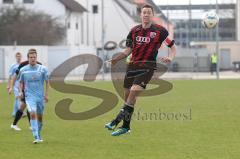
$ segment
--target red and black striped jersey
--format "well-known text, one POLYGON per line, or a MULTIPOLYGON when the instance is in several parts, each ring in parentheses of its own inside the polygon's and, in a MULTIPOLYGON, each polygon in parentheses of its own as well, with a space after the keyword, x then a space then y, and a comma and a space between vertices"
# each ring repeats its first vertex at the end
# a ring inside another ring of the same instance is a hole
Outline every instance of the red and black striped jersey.
POLYGON ((156 61, 156 56, 157 58, 158 51, 164 41, 168 47, 170 47, 174 44, 174 40, 170 40, 168 37, 169 33, 168 32, 165 28, 160 25, 155 24, 151 24, 150 28, 143 29, 142 25, 138 25, 132 28, 127 37, 126 44, 126 46, 132 48, 132 56, 130 62, 133 63, 144 63, 147 61, 156 61))

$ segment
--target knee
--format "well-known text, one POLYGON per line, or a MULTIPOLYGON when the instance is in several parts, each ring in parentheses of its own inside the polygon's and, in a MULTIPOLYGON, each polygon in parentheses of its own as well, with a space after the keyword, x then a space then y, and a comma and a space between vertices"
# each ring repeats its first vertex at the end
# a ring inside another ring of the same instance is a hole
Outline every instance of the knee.
POLYGON ((36 119, 37 115, 36 117, 36 113, 32 112, 30 112, 30 115, 31 119, 36 119))
POLYGON ((26 107, 26 104, 22 102, 21 101, 20 108, 23 112, 26 107))
POLYGON ((142 91, 143 89, 144 88, 138 85, 134 85, 131 87, 131 91, 142 91))

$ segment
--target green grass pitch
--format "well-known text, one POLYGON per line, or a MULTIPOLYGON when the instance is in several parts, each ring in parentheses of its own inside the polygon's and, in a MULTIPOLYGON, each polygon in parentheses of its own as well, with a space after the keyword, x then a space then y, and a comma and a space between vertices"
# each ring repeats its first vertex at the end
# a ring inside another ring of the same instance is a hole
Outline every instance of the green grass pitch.
MULTIPOLYGON (((13 100, 13 96, 8 96, 6 92, 6 84, 0 84, 0 159, 32 159, 34 158, 43 159, 120 159, 124 158, 131 159, 240 159, 240 80, 188 80, 182 81, 172 81, 174 88, 169 92, 162 95, 150 97, 141 97, 138 101, 135 110, 135 115, 132 124, 132 133, 118 137, 112 137, 109 132, 103 128, 105 123, 112 119, 119 110, 124 101, 120 100, 118 106, 111 111, 92 119, 84 121, 65 121, 56 116, 55 111, 55 104, 63 98, 70 97, 74 99, 71 110, 75 112, 85 111, 95 106, 101 100, 90 97, 56 92, 51 89, 50 94, 50 101, 46 106, 44 120, 43 135, 44 143, 36 145, 32 144, 33 137, 28 127, 27 118, 21 119, 18 126, 22 128, 22 132, 16 132, 10 129, 10 125, 12 121, 11 115, 13 100), (154 118, 151 120, 147 119, 147 115, 154 113, 160 112, 168 114, 181 114, 189 115, 179 119, 173 118, 154 118), (142 113, 139 118, 137 113, 142 113)), ((87 85, 92 87, 104 89, 115 93, 111 82, 95 82, 87 85)))

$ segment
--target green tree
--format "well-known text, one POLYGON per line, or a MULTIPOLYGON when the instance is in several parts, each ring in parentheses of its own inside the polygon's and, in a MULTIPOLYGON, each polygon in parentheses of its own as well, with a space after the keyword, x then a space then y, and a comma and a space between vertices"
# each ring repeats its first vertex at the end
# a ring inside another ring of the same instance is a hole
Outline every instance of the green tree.
POLYGON ((59 22, 59 18, 55 18, 48 14, 31 10, 22 7, 16 6, 11 7, 3 8, 0 9, 0 45, 12 45, 16 42, 19 45, 54 45, 62 42, 65 36, 65 27, 59 22))

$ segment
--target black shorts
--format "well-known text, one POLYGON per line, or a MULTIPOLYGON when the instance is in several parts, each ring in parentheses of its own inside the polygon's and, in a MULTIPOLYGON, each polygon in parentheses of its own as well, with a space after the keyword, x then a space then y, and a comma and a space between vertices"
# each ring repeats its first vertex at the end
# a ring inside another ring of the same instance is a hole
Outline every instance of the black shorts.
POLYGON ((147 85, 151 79, 154 73, 154 69, 152 68, 141 67, 132 65, 129 65, 127 69, 127 71, 124 80, 124 88, 130 89, 132 86, 133 85, 138 85, 145 89, 147 85))

